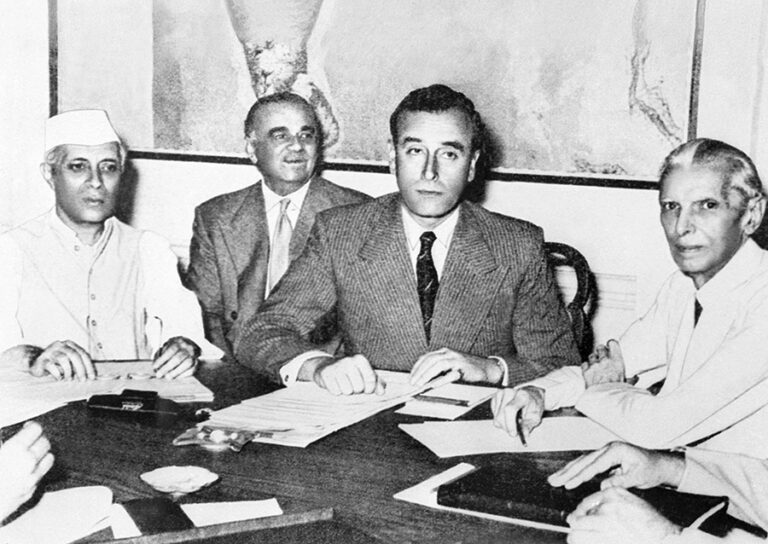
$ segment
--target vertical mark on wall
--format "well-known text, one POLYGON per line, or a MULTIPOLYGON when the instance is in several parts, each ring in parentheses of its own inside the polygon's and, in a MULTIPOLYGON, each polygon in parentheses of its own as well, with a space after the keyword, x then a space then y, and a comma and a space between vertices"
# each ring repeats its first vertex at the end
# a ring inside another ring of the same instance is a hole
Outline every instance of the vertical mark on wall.
POLYGON ((663 137, 676 146, 682 142, 682 131, 673 118, 667 101, 663 94, 660 84, 650 85, 646 79, 646 64, 651 52, 651 43, 648 39, 645 30, 647 25, 646 8, 646 0, 638 0, 633 14, 632 26, 634 49, 631 60, 631 78, 629 90, 629 104, 630 112, 637 109, 651 122, 663 137))
POLYGON ((768 3, 763 1, 760 21, 756 62, 755 97, 752 118, 752 123, 750 129, 750 148, 749 153, 751 157, 758 157, 758 146, 765 145, 760 141, 761 115, 762 103, 764 95, 765 75, 766 34, 768 30, 768 3))
POLYGON ((58 37, 57 0, 48 0, 48 30, 49 52, 48 64, 49 66, 49 116, 57 115, 58 111, 58 37))
POLYGON ((696 14, 694 36, 690 94, 689 107, 688 140, 696 138, 697 134, 699 92, 701 69, 704 38, 705 14, 706 0, 697 0, 696 14))

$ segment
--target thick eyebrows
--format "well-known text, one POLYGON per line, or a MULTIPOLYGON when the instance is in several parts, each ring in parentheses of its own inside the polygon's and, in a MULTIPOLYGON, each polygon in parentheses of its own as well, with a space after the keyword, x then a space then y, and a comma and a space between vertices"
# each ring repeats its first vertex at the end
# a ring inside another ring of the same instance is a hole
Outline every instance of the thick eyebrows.
MULTIPOLYGON (((268 136, 272 136, 278 134, 290 134, 290 129, 285 126, 280 126, 272 128, 267 132, 268 136)), ((316 127, 312 125, 305 125, 300 128, 298 133, 310 133, 315 134, 317 131, 316 127)))
MULTIPOLYGON (((462 152, 466 152, 466 147, 462 142, 450 140, 441 142, 440 147, 449 147, 458 151, 462 152)), ((423 143, 423 140, 417 137, 410 136, 406 136, 401 140, 401 144, 416 143, 423 143)))

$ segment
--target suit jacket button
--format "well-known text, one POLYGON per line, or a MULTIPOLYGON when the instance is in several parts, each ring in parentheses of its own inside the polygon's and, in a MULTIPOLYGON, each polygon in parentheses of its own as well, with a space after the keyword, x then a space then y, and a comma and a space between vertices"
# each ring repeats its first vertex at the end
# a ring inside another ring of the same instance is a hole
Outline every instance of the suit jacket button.
POLYGON ((232 320, 236 320, 238 316, 238 313, 236 311, 232 311, 230 315, 230 316, 232 320))

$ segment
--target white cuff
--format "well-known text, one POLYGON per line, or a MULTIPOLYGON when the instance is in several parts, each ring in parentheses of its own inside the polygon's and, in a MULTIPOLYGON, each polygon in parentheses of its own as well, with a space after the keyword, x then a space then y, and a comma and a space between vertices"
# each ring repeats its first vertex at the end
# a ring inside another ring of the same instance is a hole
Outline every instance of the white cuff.
POLYGON ((283 365, 279 370, 279 374, 284 385, 289 386, 293 384, 297 381, 298 374, 303 364, 310 359, 317 357, 333 357, 332 355, 320 350, 313 350, 301 354, 295 357, 283 365))
POLYGON ((502 371, 503 375, 502 374, 502 379, 500 385, 503 387, 507 387, 509 382, 509 373, 508 366, 506 362, 503 358, 496 356, 489 356, 488 358, 493 360, 497 362, 497 364, 502 371))

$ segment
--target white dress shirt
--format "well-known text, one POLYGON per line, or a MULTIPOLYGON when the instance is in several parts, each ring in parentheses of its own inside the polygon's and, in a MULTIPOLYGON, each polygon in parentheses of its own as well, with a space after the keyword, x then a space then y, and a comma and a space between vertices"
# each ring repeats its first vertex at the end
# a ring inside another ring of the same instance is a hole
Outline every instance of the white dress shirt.
MULTIPOLYGON (((280 214, 280 202, 286 198, 291 201, 286 211, 287 215, 292 227, 295 229, 302 206, 307 194, 309 186, 309 182, 302 185, 298 190, 283 196, 278 195, 267 186, 266 182, 262 180, 261 187, 264 200, 269 237, 269 242, 271 246, 277 224, 280 214)), ((271 280, 268 269, 266 285, 271 285, 271 280)))
POLYGON ((426 229, 418 224, 404 206, 402 208, 402 220, 409 253, 415 276, 416 274, 416 264, 421 245, 420 238, 423 233, 428 232, 434 232, 436 239, 431 248, 432 259, 439 279, 441 278, 451 241, 458 219, 458 208, 452 212, 436 227, 430 230, 426 229))

